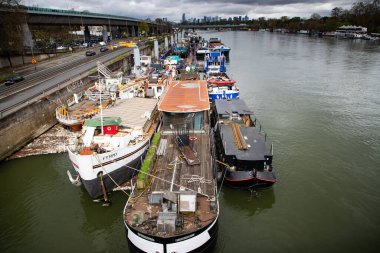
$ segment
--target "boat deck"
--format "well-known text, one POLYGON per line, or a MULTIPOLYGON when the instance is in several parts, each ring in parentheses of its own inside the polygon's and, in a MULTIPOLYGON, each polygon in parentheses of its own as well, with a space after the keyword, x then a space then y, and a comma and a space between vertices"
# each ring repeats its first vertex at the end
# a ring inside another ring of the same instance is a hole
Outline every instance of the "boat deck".
POLYGON ((266 157, 272 156, 270 148, 266 144, 265 138, 265 134, 261 131, 255 127, 247 127, 241 126, 240 130, 245 142, 248 146, 248 148, 244 150, 239 149, 235 139, 231 125, 227 125, 219 124, 220 131, 224 145, 226 155, 233 155, 239 160, 247 160, 256 161, 254 160, 262 161, 266 160, 266 157))
POLYGON ((157 106, 158 100, 150 98, 141 98, 135 97, 129 99, 117 100, 115 105, 103 111, 103 117, 119 117, 122 119, 121 126, 133 128, 144 128, 149 119, 152 115, 152 113, 157 106))
POLYGON ((194 232, 208 225, 214 221, 218 214, 215 198, 216 183, 213 176, 213 171, 211 162, 210 141, 208 134, 195 134, 191 135, 192 148, 196 153, 199 160, 199 164, 193 165, 189 165, 181 153, 175 140, 175 135, 161 135, 161 139, 158 147, 158 155, 154 166, 150 173, 155 176, 152 180, 147 191, 141 192, 137 192, 135 196, 129 199, 129 203, 124 211, 124 220, 137 231, 148 236, 161 237, 174 237, 194 232), (173 192, 180 192, 181 185, 186 191, 191 190, 196 193, 196 212, 181 212, 183 219, 183 225, 173 230, 168 229, 164 233, 158 229, 158 218, 162 212, 162 205, 149 204, 148 195, 155 192, 169 195, 173 192))
MULTIPOLYGON (((99 102, 90 100, 84 100, 80 102, 69 107, 68 108, 67 110, 71 118, 80 118, 88 116, 93 115, 99 112, 99 102)), ((110 100, 107 100, 102 102, 102 107, 105 108, 112 103, 111 102, 110 100)))
MULTIPOLYGON (((196 140, 190 141, 190 142, 197 158, 199 159, 199 163, 194 165, 189 165, 180 150, 177 146, 174 135, 161 135, 161 142, 166 139, 166 147, 162 155, 158 156, 156 162, 154 170, 157 177, 165 180, 166 181, 156 179, 152 182, 151 191, 158 191, 158 192, 171 189, 172 182, 173 182, 172 191, 179 191, 181 186, 185 187, 194 191, 197 192, 199 187, 202 193, 210 196, 214 196, 215 186, 213 179, 213 173, 211 159, 209 136, 205 134, 195 134, 191 136, 196 140)), ((193 154, 187 154, 192 158, 193 154)))

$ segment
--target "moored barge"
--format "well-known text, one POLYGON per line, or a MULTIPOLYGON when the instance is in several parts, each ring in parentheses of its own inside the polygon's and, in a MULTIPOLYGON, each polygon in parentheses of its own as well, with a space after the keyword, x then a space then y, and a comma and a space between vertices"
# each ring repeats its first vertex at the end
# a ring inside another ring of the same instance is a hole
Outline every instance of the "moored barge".
POLYGON ((216 194, 217 188, 213 166, 213 143, 210 131, 209 111, 210 107, 207 91, 207 85, 205 81, 195 80, 173 81, 159 105, 159 110, 162 114, 162 122, 160 132, 161 136, 155 154, 155 161, 146 174, 142 184, 137 185, 126 204, 123 214, 127 237, 131 250, 135 252, 203 252, 211 248, 217 238, 217 225, 219 213, 219 207, 216 194))
POLYGON ((267 136, 256 118, 252 120, 253 113, 247 106, 243 100, 215 100, 215 107, 213 113, 213 120, 215 132, 215 139, 217 150, 219 164, 224 164, 223 170, 219 170, 220 179, 224 176, 224 183, 234 188, 264 188, 272 186, 276 181, 274 169, 272 165, 273 153, 273 145, 268 145, 267 136))

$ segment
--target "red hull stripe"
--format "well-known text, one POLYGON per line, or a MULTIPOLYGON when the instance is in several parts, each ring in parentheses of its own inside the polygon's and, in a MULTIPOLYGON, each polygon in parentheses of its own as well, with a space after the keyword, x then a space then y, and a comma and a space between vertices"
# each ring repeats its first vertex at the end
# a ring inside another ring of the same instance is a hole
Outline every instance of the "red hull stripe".
POLYGON ((268 182, 276 182, 276 180, 270 180, 259 178, 257 178, 258 180, 268 182))
POLYGON ((236 182, 247 181, 255 179, 254 177, 241 179, 233 179, 225 177, 225 180, 230 181, 236 182))

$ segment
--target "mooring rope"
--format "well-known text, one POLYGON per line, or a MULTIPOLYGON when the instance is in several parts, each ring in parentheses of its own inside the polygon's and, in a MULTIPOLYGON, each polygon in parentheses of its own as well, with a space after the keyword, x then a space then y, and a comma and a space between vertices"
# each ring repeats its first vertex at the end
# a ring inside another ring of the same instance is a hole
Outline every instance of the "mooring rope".
POLYGON ((130 196, 126 191, 122 189, 120 185, 111 177, 110 173, 108 173, 106 169, 105 169, 98 156, 99 155, 95 153, 94 155, 98 161, 101 166, 102 169, 106 172, 108 177, 112 180, 115 185, 120 188, 121 191, 125 193, 129 198, 130 196))

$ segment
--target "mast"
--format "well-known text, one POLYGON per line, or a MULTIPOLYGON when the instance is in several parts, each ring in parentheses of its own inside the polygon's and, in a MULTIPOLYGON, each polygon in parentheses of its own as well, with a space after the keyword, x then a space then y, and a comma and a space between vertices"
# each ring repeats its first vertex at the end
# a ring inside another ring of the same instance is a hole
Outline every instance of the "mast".
POLYGON ((102 105, 102 96, 101 91, 100 74, 100 62, 97 62, 98 79, 99 85, 99 96, 100 106, 99 104, 100 108, 100 116, 101 128, 101 132, 102 136, 104 133, 103 126, 103 122, 102 105))

